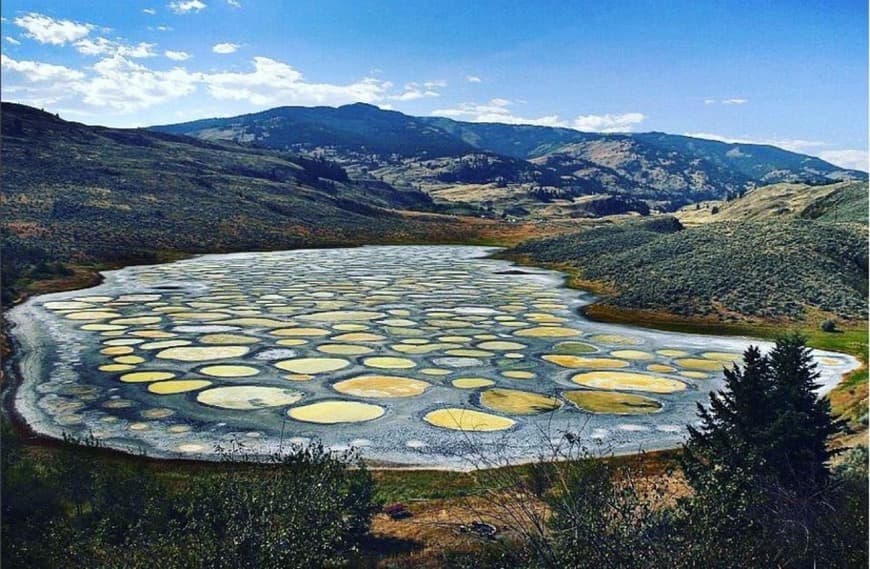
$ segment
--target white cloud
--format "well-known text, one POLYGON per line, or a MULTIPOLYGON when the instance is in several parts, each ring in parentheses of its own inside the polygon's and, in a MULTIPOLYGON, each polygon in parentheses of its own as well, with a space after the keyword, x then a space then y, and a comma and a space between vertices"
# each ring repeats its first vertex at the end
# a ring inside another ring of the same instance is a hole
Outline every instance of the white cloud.
POLYGON ((160 31, 164 31, 164 32, 168 31, 172 31, 173 28, 170 27, 165 25, 160 25, 156 27, 156 30, 160 31))
POLYGON ((135 45, 128 45, 101 37, 94 39, 86 38, 76 41, 74 45, 79 52, 86 55, 96 56, 101 55, 118 55, 126 57, 139 58, 153 57, 158 54, 153 50, 156 44, 141 42, 135 45))
POLYGON ((20 45, 20 41, 10 36, 5 36, 5 40, 9 43, 13 45, 20 45))
POLYGON ((145 8, 147 9, 143 9, 142 12, 149 15, 156 15, 156 10, 152 8, 145 8))
POLYGON ((350 84, 344 85, 309 83, 305 81, 301 73, 288 64, 265 57, 254 57, 254 70, 248 73, 228 72, 205 75, 202 80, 207 86, 210 94, 217 99, 245 101, 257 106, 268 106, 293 104, 304 105, 337 105, 355 102, 373 103, 383 100, 392 84, 372 78, 365 78, 350 84))
POLYGON ((744 144, 766 145, 778 147, 789 151, 816 156, 839 167, 868 171, 868 151, 857 149, 827 150, 821 150, 832 145, 826 142, 803 139, 788 139, 778 138, 758 139, 729 137, 712 133, 697 132, 684 134, 688 136, 729 143, 744 144))
POLYGON ((562 120, 558 115, 548 115, 532 118, 515 115, 510 108, 515 102, 501 98, 493 98, 486 104, 463 103, 454 108, 432 110, 433 115, 476 122, 493 122, 509 124, 522 124, 569 128, 580 130, 604 132, 626 132, 631 130, 633 126, 645 120, 644 114, 638 113, 595 115, 580 115, 573 121, 562 120))
POLYGON ((11 71, 19 73, 29 82, 55 81, 73 81, 81 79, 86 76, 83 72, 62 66, 34 61, 18 61, 0 53, 0 66, 5 71, 11 71))
POLYGON ((237 44, 227 42, 215 44, 212 48, 212 52, 219 54, 230 54, 236 52, 240 46, 237 44))
POLYGON ((75 22, 70 20, 59 20, 37 13, 32 12, 14 19, 15 25, 24 29, 26 36, 42 44, 61 45, 78 40, 87 36, 94 27, 92 24, 75 22))
POLYGON ((226 0, 227 4, 232 7, 235 8, 241 8, 241 3, 237 0, 226 0))
POLYGON ((467 77, 466 75, 466 80, 471 83, 481 83, 482 81, 483 80, 479 77, 474 75, 468 75, 467 77))
POLYGON ((821 141, 817 141, 802 139, 787 139, 779 138, 757 139, 742 137, 731 137, 712 133, 698 132, 691 133, 683 133, 687 136, 729 143, 745 144, 766 145, 776 146, 783 149, 795 152, 805 153, 810 151, 811 149, 829 146, 829 144, 821 141))
POLYGON ((438 92, 433 90, 433 88, 446 86, 446 82, 440 81, 435 82, 425 82, 422 86, 417 83, 409 83, 405 85, 404 90, 401 94, 388 96, 389 99, 400 101, 409 101, 424 98, 441 96, 438 92))
POLYGON ((16 60, 4 54, 0 54, 0 70, 3 100, 12 100, 37 107, 43 107, 57 103, 70 95, 70 86, 75 84, 86 76, 83 72, 58 65, 34 61, 22 61, 16 60))
POLYGON ((749 100, 745 98, 725 98, 721 99, 711 98, 707 98, 703 100, 705 105, 717 104, 717 103, 725 105, 741 105, 745 104, 749 102, 749 100))
POLYGON ((190 58, 191 55, 183 51, 165 50, 164 55, 169 59, 175 61, 184 61, 190 58))
POLYGON ((846 168, 859 170, 867 172, 870 165, 870 158, 867 150, 853 149, 844 149, 842 150, 829 150, 820 152, 819 157, 824 160, 841 167, 846 168))
POLYGON ((86 105, 109 108, 126 113, 133 112, 188 95, 195 91, 197 82, 201 80, 201 74, 191 73, 182 68, 176 68, 166 71, 155 71, 134 62, 120 55, 115 55, 100 61, 92 67, 96 75, 74 85, 73 89, 82 95, 82 100, 86 105))
POLYGON ((177 1, 170 2, 168 6, 170 10, 177 14, 185 14, 193 12, 198 12, 206 8, 208 5, 200 0, 179 0, 177 1))
POLYGON ((639 124, 644 121, 646 117, 641 113, 632 112, 633 113, 594 115, 582 115, 577 117, 572 124, 573 128, 583 131, 604 132, 608 133, 617 132, 628 132, 632 130, 634 126, 639 124))

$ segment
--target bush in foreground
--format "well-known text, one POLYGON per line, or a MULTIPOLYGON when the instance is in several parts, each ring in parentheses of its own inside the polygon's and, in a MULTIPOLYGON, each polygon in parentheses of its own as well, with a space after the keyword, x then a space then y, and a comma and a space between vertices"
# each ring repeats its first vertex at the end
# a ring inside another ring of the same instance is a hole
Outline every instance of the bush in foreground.
MULTIPOLYGON (((3 447, 2 564, 11 567, 67 567, 146 568, 158 562, 162 568, 294 568, 345 566, 355 559, 376 507, 372 479, 355 455, 336 456, 316 444, 254 464, 227 464, 208 472, 172 480, 156 475, 154 469, 123 462, 96 459, 94 448, 71 447, 49 457, 35 458, 18 450, 13 436, 4 428, 3 447)), ((224 459, 236 461, 246 459, 240 448, 224 452, 224 459)), ((86 447, 94 447, 94 441, 83 441, 86 447)))

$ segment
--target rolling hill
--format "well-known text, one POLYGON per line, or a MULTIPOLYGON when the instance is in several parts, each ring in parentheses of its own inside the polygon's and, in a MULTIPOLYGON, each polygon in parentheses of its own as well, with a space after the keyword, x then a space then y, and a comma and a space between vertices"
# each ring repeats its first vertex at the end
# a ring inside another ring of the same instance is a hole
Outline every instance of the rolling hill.
POLYGON ((2 103, 2 174, 3 200, 2 223, 4 288, 32 266, 52 262, 74 263, 145 258, 160 251, 199 252, 238 251, 367 243, 474 240, 518 228, 497 228, 493 222, 434 214, 431 197, 415 189, 398 188, 374 179, 354 180, 340 167, 328 161, 227 142, 214 142, 146 130, 102 128, 64 121, 54 115, 21 105, 2 103))
POLYGON ((354 177, 375 177, 396 185, 421 188, 439 201, 477 205, 493 201, 489 208, 502 212, 520 206, 535 216, 534 211, 553 200, 573 201, 582 196, 596 194, 625 195, 646 200, 649 205, 667 210, 706 199, 716 199, 757 186, 780 182, 828 183, 841 180, 867 180, 866 173, 843 169, 819 159, 770 146, 721 142, 655 132, 635 134, 603 134, 540 126, 461 122, 439 117, 414 117, 360 103, 339 107, 281 107, 258 113, 151 127, 160 132, 189 135, 209 141, 223 140, 323 156, 343 165, 354 177))
POLYGON ((818 313, 847 320, 867 318, 868 263, 867 218, 868 183, 864 182, 813 186, 782 184, 760 188, 727 203, 714 215, 710 204, 680 212, 680 218, 664 216, 596 227, 575 233, 526 242, 505 254, 537 262, 565 264, 576 269, 583 280, 596 283, 605 290, 603 305, 621 309, 663 312, 680 316, 731 321, 763 319, 800 319, 818 313), (689 219, 695 226, 682 225, 689 219))

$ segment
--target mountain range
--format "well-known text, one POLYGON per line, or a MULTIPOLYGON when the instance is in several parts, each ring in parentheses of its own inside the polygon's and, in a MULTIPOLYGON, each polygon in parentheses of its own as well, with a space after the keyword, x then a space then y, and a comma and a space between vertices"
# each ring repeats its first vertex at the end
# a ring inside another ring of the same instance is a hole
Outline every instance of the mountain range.
POLYGON ((644 200, 647 205, 667 212, 704 199, 719 199, 757 186, 785 182, 821 184, 844 180, 867 180, 867 173, 844 169, 820 159, 767 145, 729 143, 657 132, 620 134, 580 132, 572 129, 541 126, 462 122, 440 117, 417 117, 360 103, 338 107, 280 107, 257 113, 150 127, 154 130, 212 141, 227 141, 326 158, 343 166, 353 178, 377 178, 393 185, 419 188, 439 201, 491 213, 505 212, 534 217, 579 217, 589 215, 588 198, 604 195, 625 197, 625 209, 635 209, 636 200, 644 200))

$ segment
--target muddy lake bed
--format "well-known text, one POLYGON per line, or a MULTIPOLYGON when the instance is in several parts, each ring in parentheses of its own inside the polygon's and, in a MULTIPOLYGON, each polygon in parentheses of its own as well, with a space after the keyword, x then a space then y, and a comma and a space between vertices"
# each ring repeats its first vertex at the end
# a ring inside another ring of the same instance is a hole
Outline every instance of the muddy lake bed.
MULTIPOLYGON (((93 288, 36 297, 8 312, 18 349, 15 362, 22 377, 13 404, 35 432, 51 437, 92 435, 107 447, 165 458, 215 459, 215 449, 241 442, 250 455, 268 454, 316 439, 336 450, 354 448, 375 465, 459 469, 533 460, 571 433, 588 447, 618 454, 678 446, 696 417, 696 404, 722 385, 722 372, 750 343, 769 350, 768 342, 744 338, 683 334, 590 322, 577 312, 595 297, 566 287, 563 274, 488 258, 497 249, 472 246, 369 246, 358 248, 208 255, 161 265, 129 267, 104 273, 105 282, 93 288)), ((852 356, 815 350, 824 393, 859 364, 852 356)))

